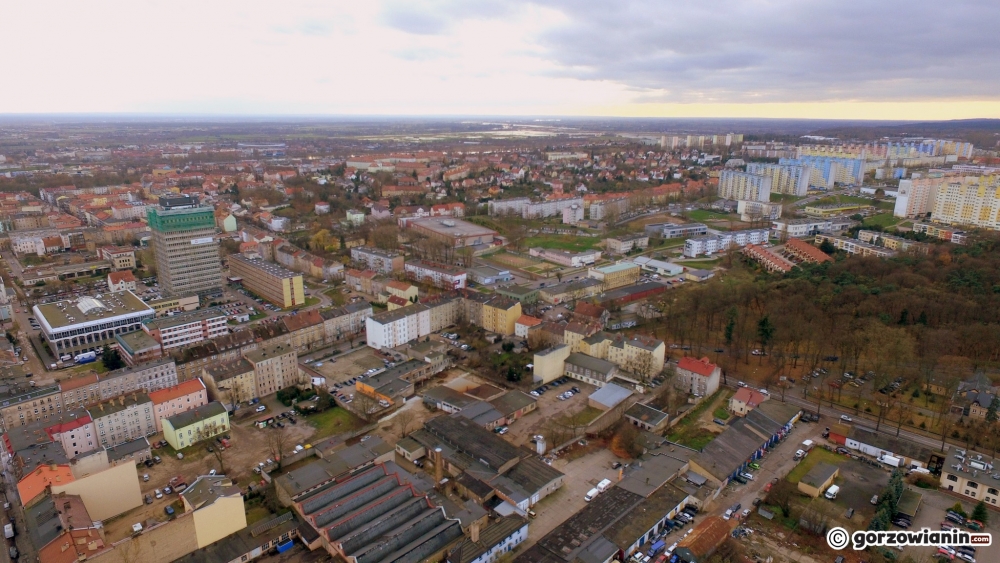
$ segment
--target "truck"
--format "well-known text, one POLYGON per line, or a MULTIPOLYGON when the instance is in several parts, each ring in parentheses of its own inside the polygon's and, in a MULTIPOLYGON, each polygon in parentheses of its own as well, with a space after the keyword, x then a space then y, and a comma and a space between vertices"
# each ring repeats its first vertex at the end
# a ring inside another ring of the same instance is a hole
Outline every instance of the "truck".
POLYGON ((13 523, 9 523, 4 526, 4 537, 7 539, 12 539, 15 534, 13 523))
POLYGON ((597 488, 592 488, 585 496, 585 501, 588 502, 592 500, 598 496, 600 492, 597 488))
POLYGON ((808 452, 813 448, 814 444, 815 443, 811 440, 807 439, 808 440, 803 441, 801 445, 801 450, 805 451, 803 452, 808 452))
POLYGON ((90 363, 96 361, 97 355, 95 352, 91 351, 92 352, 87 352, 76 355, 74 358, 75 363, 79 364, 83 364, 90 363))
POLYGON ((879 458, 879 462, 894 467, 898 467, 902 464, 902 460, 903 459, 886 454, 879 458))
POLYGON ((609 479, 604 479, 598 483, 597 487, 598 491, 603 493, 612 485, 612 481, 609 479))
POLYGON ((831 500, 836 499, 840 489, 839 485, 831 485, 825 493, 825 497, 831 500))

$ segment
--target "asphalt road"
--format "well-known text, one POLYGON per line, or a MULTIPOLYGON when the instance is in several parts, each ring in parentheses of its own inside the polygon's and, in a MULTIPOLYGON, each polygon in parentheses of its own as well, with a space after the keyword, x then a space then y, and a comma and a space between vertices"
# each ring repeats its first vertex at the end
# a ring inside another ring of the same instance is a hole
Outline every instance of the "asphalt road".
MULTIPOLYGON (((852 410, 832 407, 825 400, 820 410, 821 419, 818 426, 828 426, 832 423, 839 422, 840 415, 846 415, 852 418, 853 424, 875 432, 876 421, 865 418, 865 414, 855 415, 852 410)), ((937 452, 941 445, 941 440, 900 429, 899 437, 930 448, 937 452)), ((816 412, 816 402, 802 398, 796 394, 798 390, 794 388, 785 393, 784 402, 802 407, 805 411, 816 412)), ((890 422, 884 422, 877 432, 896 437, 896 427, 890 422)), ((771 393, 771 400, 781 400, 779 393, 771 393)), ((735 377, 728 386, 737 389, 735 377)), ((946 451, 949 446, 946 442, 946 451)))

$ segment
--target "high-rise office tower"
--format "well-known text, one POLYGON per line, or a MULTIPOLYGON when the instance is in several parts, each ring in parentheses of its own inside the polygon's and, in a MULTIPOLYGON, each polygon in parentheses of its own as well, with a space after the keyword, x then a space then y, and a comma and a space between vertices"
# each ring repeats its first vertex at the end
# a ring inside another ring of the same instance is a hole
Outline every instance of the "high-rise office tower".
POLYGON ((216 231, 213 208, 199 206, 197 199, 187 196, 174 197, 161 197, 159 207, 151 207, 147 212, 148 222, 152 236, 152 247, 154 252, 158 279, 161 291, 166 296, 178 296, 196 294, 200 296, 211 296, 220 294, 223 286, 218 242, 215 237, 216 231))

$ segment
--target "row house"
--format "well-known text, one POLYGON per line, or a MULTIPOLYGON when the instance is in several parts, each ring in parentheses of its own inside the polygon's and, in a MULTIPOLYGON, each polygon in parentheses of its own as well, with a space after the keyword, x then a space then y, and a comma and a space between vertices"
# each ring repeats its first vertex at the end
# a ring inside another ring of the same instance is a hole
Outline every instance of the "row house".
POLYGON ((107 448, 157 433, 154 406, 148 395, 140 392, 132 395, 119 397, 106 402, 102 402, 88 410, 90 416, 93 420, 101 446, 107 448))
POLYGON ((149 394, 154 406, 156 432, 162 432, 162 419, 169 418, 175 415, 206 405, 208 401, 208 394, 206 386, 200 378, 196 378, 165 389, 159 390, 149 394))

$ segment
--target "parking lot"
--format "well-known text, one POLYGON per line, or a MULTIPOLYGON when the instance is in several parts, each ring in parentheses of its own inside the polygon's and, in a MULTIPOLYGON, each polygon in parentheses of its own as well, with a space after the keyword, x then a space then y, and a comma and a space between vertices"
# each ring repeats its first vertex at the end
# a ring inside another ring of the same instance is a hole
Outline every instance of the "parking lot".
MULTIPOLYGON (((921 503, 910 530, 918 530, 925 527, 934 530, 940 529, 940 524, 945 518, 945 512, 960 501, 966 513, 971 514, 975 504, 971 499, 961 499, 956 496, 937 490, 928 490, 907 486, 913 490, 923 495, 921 503)), ((993 545, 977 548, 975 557, 977 561, 985 563, 989 562, 1000 561, 1000 512, 993 510, 990 513, 990 519, 984 531, 992 534, 994 538, 993 545)), ((925 547, 920 548, 909 547, 904 549, 904 555, 910 555, 919 561, 930 557, 935 553, 936 549, 925 547)), ((956 557, 955 563, 962 563, 956 557)))
MULTIPOLYGON (((573 414, 578 413, 587 408, 587 397, 597 389, 593 386, 576 380, 571 380, 566 384, 551 388, 546 392, 537 398, 537 408, 509 426, 509 432, 505 437, 517 446, 525 445, 531 448, 530 440, 535 434, 549 435, 548 429, 553 425, 573 414), (560 400, 558 396, 573 387, 579 388, 580 392, 565 400, 560 400)), ((581 427, 580 433, 584 432, 581 427)))

